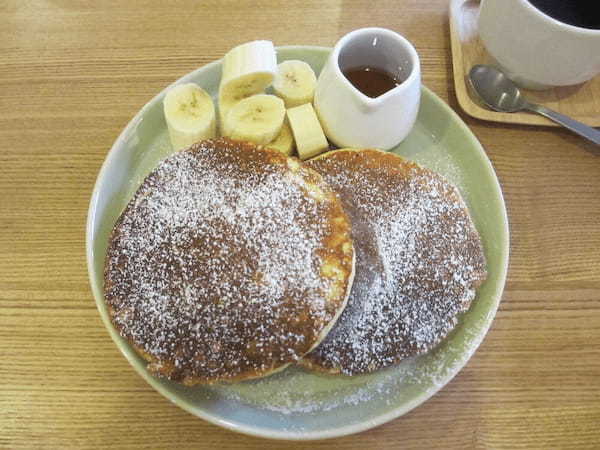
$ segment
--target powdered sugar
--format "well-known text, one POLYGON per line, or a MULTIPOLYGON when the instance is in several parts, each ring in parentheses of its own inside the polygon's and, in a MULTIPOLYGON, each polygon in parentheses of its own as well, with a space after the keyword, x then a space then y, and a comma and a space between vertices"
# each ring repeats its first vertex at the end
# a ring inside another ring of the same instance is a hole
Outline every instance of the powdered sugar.
POLYGON ((310 163, 339 192, 352 221, 357 257, 357 271, 348 306, 324 342, 308 356, 309 361, 328 369, 339 370, 348 375, 369 372, 396 363, 404 358, 425 352, 438 343, 455 326, 458 314, 467 310, 475 294, 475 288, 485 277, 485 262, 480 241, 457 190, 438 175, 388 154, 364 152, 339 152, 310 163))
POLYGON ((264 372, 296 360, 313 345, 320 331, 333 317, 336 310, 326 303, 330 282, 321 276, 321 254, 326 252, 324 241, 332 231, 328 220, 331 204, 316 201, 306 193, 302 177, 289 177, 286 164, 270 164, 263 158, 249 155, 250 150, 209 143, 175 155, 162 162, 145 180, 116 225, 107 259, 105 288, 107 301, 114 311, 113 320, 123 335, 159 363, 159 369, 172 378, 199 377, 204 379, 231 378, 245 373, 264 372))

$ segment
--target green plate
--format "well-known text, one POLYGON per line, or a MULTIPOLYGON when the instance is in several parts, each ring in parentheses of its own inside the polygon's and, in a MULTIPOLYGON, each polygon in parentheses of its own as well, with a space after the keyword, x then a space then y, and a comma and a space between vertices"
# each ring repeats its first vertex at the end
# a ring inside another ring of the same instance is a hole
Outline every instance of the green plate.
MULTIPOLYGON (((160 393, 182 408, 208 421, 239 432, 278 439, 320 439, 344 435, 368 429, 400 416, 425 401, 452 379, 470 358, 486 334, 498 307, 507 273, 509 240, 506 211, 499 184, 491 164, 479 142, 457 115, 427 88, 423 87, 420 110, 416 124, 408 137, 392 151, 444 175, 460 189, 483 241, 488 265, 488 276, 470 310, 464 314, 455 330, 443 343, 426 355, 407 360, 396 366, 368 375, 351 377, 319 375, 294 367, 264 379, 228 385, 190 388, 151 376, 146 370, 144 362, 111 325, 103 296, 103 268, 108 236, 118 216, 147 173, 162 159, 172 152, 162 111, 162 101, 166 89, 155 97, 134 117, 114 144, 99 174, 89 208, 86 239, 88 267, 92 290, 101 316, 112 338, 136 371, 160 393)), ((329 53, 329 48, 300 46, 278 47, 278 60, 299 59, 306 61, 319 73, 329 53)), ((217 60, 181 78, 177 83, 195 81, 216 99, 222 64, 217 60)))

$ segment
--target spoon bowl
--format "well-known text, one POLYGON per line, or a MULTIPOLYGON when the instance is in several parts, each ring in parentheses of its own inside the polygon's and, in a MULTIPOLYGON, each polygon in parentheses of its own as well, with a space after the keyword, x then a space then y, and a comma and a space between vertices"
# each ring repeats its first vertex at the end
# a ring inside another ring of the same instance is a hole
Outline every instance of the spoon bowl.
POLYGON ((502 112, 515 112, 523 110, 525 100, 521 93, 520 89, 507 77, 500 71, 490 66, 478 65, 474 65, 469 73, 469 81, 484 103, 491 109, 502 112))

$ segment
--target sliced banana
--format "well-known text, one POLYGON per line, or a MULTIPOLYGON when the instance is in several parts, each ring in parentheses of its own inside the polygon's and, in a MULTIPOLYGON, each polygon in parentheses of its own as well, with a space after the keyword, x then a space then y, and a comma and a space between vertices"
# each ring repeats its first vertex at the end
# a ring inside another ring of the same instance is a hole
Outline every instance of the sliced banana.
POLYGON ((186 148, 198 141, 216 137, 216 121, 215 108, 212 99, 208 93, 194 83, 188 83, 175 86, 167 92, 163 101, 163 108, 171 142, 174 150, 186 148))
POLYGON ((311 103, 307 103, 287 110, 287 115, 293 134, 298 154, 300 159, 305 160, 313 157, 328 149, 329 145, 313 107, 311 103))
POLYGON ((279 98, 273 95, 262 94, 258 94, 246 98, 240 101, 233 106, 227 115, 223 124, 224 135, 235 139, 253 142, 260 145, 267 144, 275 139, 281 130, 285 116, 285 109, 284 102, 279 98))
POLYGON ((262 93, 272 82, 277 71, 276 53, 272 41, 260 40, 242 44, 230 50, 223 58, 222 75, 219 90, 219 107, 221 124, 223 124, 226 117, 232 107, 241 100, 255 94, 262 93))
POLYGON ((294 148, 294 140, 293 136, 292 131, 287 120, 284 120, 281 130, 275 139, 268 144, 267 147, 275 149, 286 155, 290 156, 293 152, 294 148))
POLYGON ((314 72, 310 65, 303 61, 297 60, 290 60, 282 62, 278 66, 278 70, 273 81, 273 88, 276 94, 284 100, 286 108, 290 108, 301 105, 305 103, 311 103, 313 99, 317 80, 314 72))

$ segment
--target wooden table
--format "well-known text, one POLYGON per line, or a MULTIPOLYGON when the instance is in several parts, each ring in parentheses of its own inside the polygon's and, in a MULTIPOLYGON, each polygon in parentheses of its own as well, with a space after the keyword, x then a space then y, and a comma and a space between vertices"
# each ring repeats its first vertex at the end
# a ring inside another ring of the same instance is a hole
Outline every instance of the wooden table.
POLYGON ((424 83, 458 111, 453 88, 446 0, 284 1, 244 2, 226 1, 135 1, 3 0, 0 6, 0 448, 146 448, 265 449, 528 448, 598 448, 600 442, 600 160, 581 139, 559 129, 496 125, 461 116, 480 139, 496 169, 506 197, 512 233, 509 278, 499 312, 484 343, 463 371, 432 399, 400 419, 359 435, 313 443, 282 443, 244 436, 215 427, 179 409, 154 391, 132 369, 110 339, 97 312, 88 283, 84 249, 84 227, 91 190, 105 155, 124 126, 146 101, 178 77, 221 56, 235 44, 258 38, 272 39, 277 45, 296 44, 332 45, 340 36, 355 28, 376 25, 398 30, 412 41, 420 53, 424 83))

